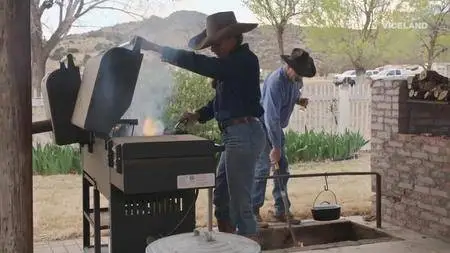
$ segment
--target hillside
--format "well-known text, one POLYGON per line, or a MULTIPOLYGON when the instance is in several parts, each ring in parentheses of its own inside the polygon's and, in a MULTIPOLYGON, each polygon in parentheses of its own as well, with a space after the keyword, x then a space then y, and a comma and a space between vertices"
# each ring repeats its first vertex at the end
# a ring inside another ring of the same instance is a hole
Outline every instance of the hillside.
MULTIPOLYGON (((120 44, 128 40, 134 35, 139 35, 152 40, 163 45, 171 46, 181 48, 186 48, 188 38, 198 33, 203 29, 205 23, 206 15, 195 11, 178 11, 166 18, 162 18, 153 16, 143 21, 120 24, 112 27, 109 27, 83 34, 67 36, 54 51, 48 63, 48 70, 58 67, 57 61, 68 52, 74 55, 78 63, 81 63, 100 51, 120 44)), ((259 56, 261 67, 265 69, 269 69, 277 67, 280 61, 277 44, 274 31, 270 26, 261 26, 245 35, 245 41, 249 43, 256 54, 259 56)), ((287 29, 285 37, 285 45, 286 51, 290 51, 293 47, 303 46, 300 34, 298 27, 292 26, 287 29)), ((209 54, 209 49, 204 51, 209 54)))
MULTIPOLYGON (((135 35, 139 35, 164 45, 182 48, 186 48, 188 39, 201 31, 204 27, 206 15, 195 11, 178 11, 165 18, 154 16, 142 21, 121 24, 82 34, 67 36, 56 48, 52 53, 47 65, 49 71, 59 66, 58 62, 66 53, 73 53, 78 64, 82 65, 87 59, 103 50, 119 45, 127 41, 135 35)), ((421 51, 419 39, 414 31, 404 30, 393 30, 384 35, 389 38, 385 45, 389 45, 376 57, 370 60, 370 68, 388 64, 397 64, 418 63, 423 59, 416 53, 421 51)), ((280 60, 275 32, 271 26, 262 25, 244 36, 245 41, 249 43, 254 52, 259 56, 261 68, 270 70, 279 66, 280 60)), ((324 74, 341 71, 352 68, 348 58, 344 53, 337 55, 331 55, 326 52, 312 52, 320 74, 324 74)), ((305 27, 301 29, 297 26, 291 25, 286 28, 284 39, 284 46, 287 54, 295 47, 305 47, 304 37, 311 32, 322 35, 325 31, 321 28, 305 27)), ((311 47, 328 41, 320 36, 310 43, 311 47)), ((450 61, 450 49, 439 57, 438 61, 450 61)), ((210 53, 208 49, 203 53, 210 53)))

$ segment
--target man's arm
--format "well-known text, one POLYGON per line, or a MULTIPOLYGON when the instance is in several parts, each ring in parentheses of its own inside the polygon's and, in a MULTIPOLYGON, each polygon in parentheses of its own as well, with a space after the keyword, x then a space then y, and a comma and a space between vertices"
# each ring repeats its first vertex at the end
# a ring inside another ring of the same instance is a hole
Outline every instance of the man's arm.
POLYGON ((295 104, 296 103, 298 105, 303 105, 304 102, 302 101, 305 99, 302 99, 302 94, 303 82, 303 78, 301 78, 299 82, 298 80, 298 84, 297 82, 299 92, 298 93, 298 98, 297 96, 295 104))
POLYGON ((267 130, 269 139, 273 148, 281 149, 281 138, 282 130, 280 122, 281 100, 281 94, 280 83, 277 81, 268 80, 268 83, 265 84, 270 86, 268 86, 266 95, 263 100, 263 106, 265 111, 264 116, 264 120, 267 130))
POLYGON ((216 79, 222 80, 228 78, 234 77, 240 75, 243 69, 245 70, 245 62, 232 60, 234 59, 230 57, 223 58, 211 57, 184 50, 176 49, 168 47, 162 47, 161 52, 161 56, 162 60, 171 64, 188 70, 204 76, 216 79))
POLYGON ((199 115, 199 117, 198 122, 203 124, 210 120, 214 118, 214 101, 215 99, 210 100, 205 106, 201 108, 196 111, 199 115))

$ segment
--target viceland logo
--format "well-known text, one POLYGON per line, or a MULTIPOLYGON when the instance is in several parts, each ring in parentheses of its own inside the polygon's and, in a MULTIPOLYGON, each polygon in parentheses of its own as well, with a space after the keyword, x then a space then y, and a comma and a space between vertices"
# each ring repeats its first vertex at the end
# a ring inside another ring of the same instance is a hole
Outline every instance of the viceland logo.
POLYGON ((388 23, 383 23, 383 28, 386 29, 396 29, 400 30, 401 29, 410 29, 417 30, 426 29, 428 28, 428 24, 425 22, 390 22, 388 23))

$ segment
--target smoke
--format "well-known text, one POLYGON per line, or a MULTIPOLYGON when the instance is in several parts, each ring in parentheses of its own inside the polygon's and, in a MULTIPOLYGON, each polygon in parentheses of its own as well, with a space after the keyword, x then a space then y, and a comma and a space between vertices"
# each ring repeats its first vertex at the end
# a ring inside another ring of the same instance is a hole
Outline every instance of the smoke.
POLYGON ((157 132, 162 133, 165 127, 163 123, 163 117, 170 98, 173 94, 174 82, 173 77, 170 71, 168 64, 162 63, 158 55, 146 52, 143 59, 135 90, 132 102, 128 110, 122 118, 127 119, 138 119, 139 123, 135 128, 135 135, 143 135, 143 127, 146 119, 151 119, 154 126, 157 126, 158 130, 157 132))

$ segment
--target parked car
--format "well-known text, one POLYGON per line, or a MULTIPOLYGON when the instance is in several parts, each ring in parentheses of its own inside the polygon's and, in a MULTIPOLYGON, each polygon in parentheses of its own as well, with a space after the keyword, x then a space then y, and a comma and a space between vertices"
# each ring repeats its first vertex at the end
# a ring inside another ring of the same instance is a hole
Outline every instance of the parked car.
POLYGON ((415 74, 419 74, 424 71, 424 68, 422 66, 416 65, 411 65, 413 66, 409 66, 405 68, 408 71, 412 74, 417 75, 415 74))
POLYGON ((380 72, 377 70, 368 70, 365 72, 365 76, 370 78, 372 75, 376 75, 380 72))
POLYGON ((344 81, 345 80, 351 80, 356 81, 356 71, 354 70, 347 70, 340 74, 335 75, 333 79, 333 83, 336 85, 342 84, 344 81))
POLYGON ((405 69, 395 68, 393 69, 386 69, 382 71, 377 74, 371 76, 370 79, 375 80, 383 80, 406 79, 411 76, 412 76, 416 75, 412 72, 405 69))

